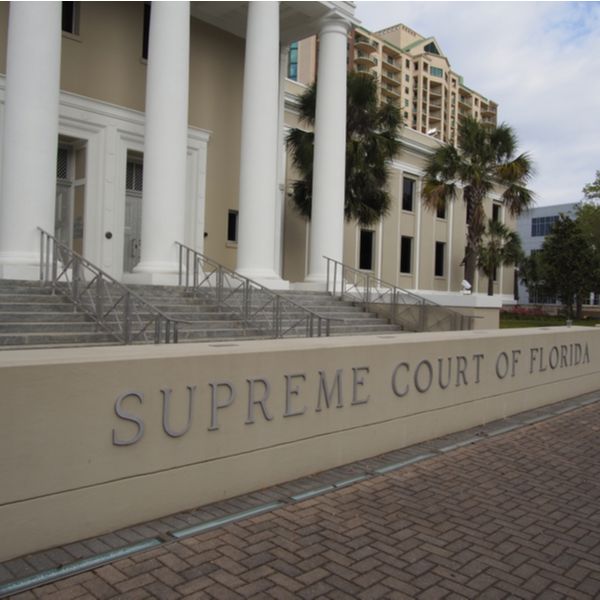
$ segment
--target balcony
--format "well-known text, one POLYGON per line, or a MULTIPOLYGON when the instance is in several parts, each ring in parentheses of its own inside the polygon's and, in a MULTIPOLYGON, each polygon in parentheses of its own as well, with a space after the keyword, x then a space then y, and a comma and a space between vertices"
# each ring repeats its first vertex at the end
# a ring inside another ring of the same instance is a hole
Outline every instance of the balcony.
POLYGON ((378 42, 370 40, 364 36, 360 35, 357 35, 354 40, 355 48, 364 52, 371 53, 378 49, 379 45, 378 42))
POLYGON ((391 98, 398 99, 401 97, 400 92, 397 86, 393 86, 389 84, 381 86, 381 90, 382 94, 391 98))
POLYGON ((386 62, 382 63, 382 71, 381 76, 382 82, 388 83, 399 84, 401 83, 400 79, 395 76, 394 73, 385 69, 386 63, 384 63, 386 62))
POLYGON ((469 109, 472 108, 472 101, 466 97, 461 95, 460 97, 459 95, 459 104, 465 106, 469 108, 469 109))
POLYGON ((355 69, 359 72, 368 74, 374 77, 378 77, 378 72, 373 69, 368 68, 363 65, 358 64, 355 69))
POLYGON ((355 63, 368 67, 376 66, 378 63, 378 59, 373 55, 366 53, 362 51, 356 51, 355 54, 355 63))
POLYGON ((384 59, 382 61, 386 68, 389 68, 396 72, 400 72, 401 70, 401 59, 396 59, 391 56, 387 55, 386 55, 384 59))
POLYGON ((489 117, 491 116, 495 116, 496 114, 496 107, 492 105, 489 106, 482 104, 481 109, 481 114, 489 117))

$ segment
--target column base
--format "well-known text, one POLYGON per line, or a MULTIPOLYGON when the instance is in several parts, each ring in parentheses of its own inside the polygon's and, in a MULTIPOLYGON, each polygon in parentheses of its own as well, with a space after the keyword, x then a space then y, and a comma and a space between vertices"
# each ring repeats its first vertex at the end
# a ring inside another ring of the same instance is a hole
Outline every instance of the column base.
POLYGON ((323 291, 327 291, 327 285, 326 281, 318 282, 310 282, 305 280, 304 282, 300 282, 293 284, 293 289, 301 291, 317 291, 321 292, 323 291))
POLYGON ((26 254, 16 255, 18 254, 5 253, 5 255, 0 257, 0 279, 27 280, 40 280, 40 257, 38 253, 34 254, 26 254))
POLYGON ((237 273, 269 289, 276 290, 290 290, 290 282, 282 279, 274 270, 266 269, 236 269, 236 273, 237 273))
POLYGON ((145 285, 154 285, 175 286, 179 286, 179 264, 166 262, 164 263, 140 262, 134 269, 132 273, 123 273, 122 282, 126 284, 145 285))
POLYGON ((130 284, 133 285, 145 285, 168 286, 179 286, 179 278, 178 274, 158 273, 123 273, 122 279, 122 283, 126 285, 130 284))

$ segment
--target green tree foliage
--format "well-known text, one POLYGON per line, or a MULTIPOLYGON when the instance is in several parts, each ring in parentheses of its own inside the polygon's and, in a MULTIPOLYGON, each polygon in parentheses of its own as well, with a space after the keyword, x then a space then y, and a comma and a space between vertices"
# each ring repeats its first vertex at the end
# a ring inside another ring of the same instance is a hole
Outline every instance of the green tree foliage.
POLYGON ((518 262, 518 278, 527 288, 530 296, 540 297, 544 293, 542 289, 542 276, 541 253, 537 252, 531 254, 528 256, 523 255, 518 262))
POLYGON ((422 195, 425 206, 435 211, 461 196, 466 205, 468 227, 465 260, 465 279, 473 285, 480 241, 485 229, 486 217, 483 205, 485 199, 496 185, 505 188, 501 198, 511 215, 517 215, 534 204, 535 194, 526 187, 535 172, 531 157, 526 153, 516 155, 517 139, 513 129, 505 124, 492 128, 487 127, 473 118, 467 118, 462 121, 459 131, 459 148, 449 145, 442 145, 428 160, 425 171, 425 182, 422 195))
POLYGON ((488 279, 488 295, 493 297, 494 274, 499 267, 513 265, 520 259, 522 252, 521 241, 519 235, 501 222, 489 219, 482 235, 478 249, 477 262, 477 266, 488 279))
MULTIPOLYGON (((402 126, 401 111, 395 102, 381 106, 378 96, 378 84, 376 79, 364 73, 350 72, 347 79, 346 175, 345 188, 345 218, 349 221, 356 221, 362 225, 370 225, 377 222, 390 211, 391 197, 387 189, 390 161, 400 155, 402 147, 399 138, 402 126)), ((290 150, 293 164, 301 178, 293 184, 292 204, 299 215, 307 219, 311 218, 312 202, 313 155, 314 135, 312 131, 294 129, 288 134, 287 145, 290 150)), ((298 108, 301 122, 313 129, 315 122, 317 81, 300 96, 298 108)))
POLYGON ((575 211, 578 223, 588 242, 592 247, 595 253, 600 254, 600 204, 590 201, 584 201, 577 206, 575 211))
POLYGON ((581 318, 582 302, 596 286, 596 270, 594 266, 594 252, 580 226, 579 222, 561 214, 559 220, 555 222, 545 240, 542 247, 541 258, 541 272, 542 288, 547 295, 557 296, 565 307, 569 318, 573 318, 573 304, 577 301, 577 318, 581 318))
POLYGON ((596 171, 596 178, 594 182, 585 185, 582 191, 586 199, 590 200, 600 198, 600 171, 596 171))

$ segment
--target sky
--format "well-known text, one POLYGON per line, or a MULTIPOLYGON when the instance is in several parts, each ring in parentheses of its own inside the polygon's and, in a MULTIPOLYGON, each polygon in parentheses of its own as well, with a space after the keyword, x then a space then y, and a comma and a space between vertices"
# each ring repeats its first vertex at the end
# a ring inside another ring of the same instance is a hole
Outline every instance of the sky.
POLYGON ((538 172, 529 187, 537 194, 537 206, 543 206, 581 201, 583 185, 594 181, 596 171, 600 169, 600 2, 517 2, 357 1, 355 15, 369 31, 374 32, 401 22, 425 37, 435 37, 442 53, 448 58, 453 71, 463 76, 465 85, 499 104, 498 120, 511 126, 517 134, 520 152, 530 152, 538 172))

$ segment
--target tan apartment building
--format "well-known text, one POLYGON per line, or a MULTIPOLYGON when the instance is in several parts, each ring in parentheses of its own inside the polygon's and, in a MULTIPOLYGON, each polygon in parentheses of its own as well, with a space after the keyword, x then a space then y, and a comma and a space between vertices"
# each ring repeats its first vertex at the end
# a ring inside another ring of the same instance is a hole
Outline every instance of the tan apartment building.
MULTIPOLYGON (((396 100, 402 109, 405 126, 444 142, 457 144, 458 123, 462 117, 471 116, 490 126, 497 125, 498 104, 465 86, 463 77, 451 69, 450 61, 444 54, 434 37, 425 38, 402 23, 373 33, 362 27, 357 27, 349 32, 347 46, 347 68, 371 74, 379 79, 381 103, 396 100)), ((297 68, 290 65, 292 78, 301 83, 308 84, 315 79, 318 45, 315 37, 298 43, 298 53, 297 68)))

